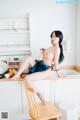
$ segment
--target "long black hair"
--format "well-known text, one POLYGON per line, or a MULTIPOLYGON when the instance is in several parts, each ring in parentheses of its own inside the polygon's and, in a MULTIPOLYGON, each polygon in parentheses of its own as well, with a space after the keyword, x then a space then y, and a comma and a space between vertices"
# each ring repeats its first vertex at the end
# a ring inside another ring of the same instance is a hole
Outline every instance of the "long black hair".
POLYGON ((54 32, 55 34, 55 36, 59 38, 59 44, 60 50, 59 61, 57 62, 61 63, 62 62, 64 58, 63 51, 63 47, 61 43, 62 43, 63 37, 63 33, 61 31, 58 30, 54 31, 53 31, 50 36, 52 38, 54 32))

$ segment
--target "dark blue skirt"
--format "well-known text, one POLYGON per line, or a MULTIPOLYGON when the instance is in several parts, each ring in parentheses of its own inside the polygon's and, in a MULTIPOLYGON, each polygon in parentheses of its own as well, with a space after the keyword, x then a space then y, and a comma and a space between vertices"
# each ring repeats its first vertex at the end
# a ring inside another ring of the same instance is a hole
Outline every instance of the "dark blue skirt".
POLYGON ((30 69, 28 74, 32 74, 32 73, 45 71, 48 69, 49 69, 50 66, 47 65, 42 62, 42 60, 37 60, 37 63, 30 69))

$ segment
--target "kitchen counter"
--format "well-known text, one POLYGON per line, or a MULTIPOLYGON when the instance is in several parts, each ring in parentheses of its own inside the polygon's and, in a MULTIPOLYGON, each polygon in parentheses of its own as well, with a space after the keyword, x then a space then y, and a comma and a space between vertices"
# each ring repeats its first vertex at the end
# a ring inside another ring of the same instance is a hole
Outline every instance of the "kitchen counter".
MULTIPOLYGON (((46 78, 42 80, 61 80, 61 79, 76 79, 76 78, 79 78, 80 79, 80 67, 76 67, 76 66, 63 66, 63 67, 60 67, 60 72, 63 72, 61 74, 64 75, 62 77, 57 77, 57 76, 54 71, 52 71, 51 76, 46 78), (67 71, 65 72, 65 71, 67 71), (64 74, 64 73, 66 73, 64 74), (72 72, 72 73, 71 73, 72 72)), ((2 78, 0 80, 1 83, 2 81, 23 81, 24 80, 24 78, 19 78, 20 79, 12 80, 10 78, 8 79, 7 78, 2 78)))

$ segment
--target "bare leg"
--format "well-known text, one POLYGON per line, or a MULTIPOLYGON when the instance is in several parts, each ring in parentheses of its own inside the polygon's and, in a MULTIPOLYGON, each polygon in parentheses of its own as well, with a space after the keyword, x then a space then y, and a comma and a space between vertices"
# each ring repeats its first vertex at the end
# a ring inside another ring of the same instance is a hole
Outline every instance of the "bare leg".
POLYGON ((34 85, 34 80, 39 80, 49 77, 51 73, 51 70, 47 70, 42 72, 37 72, 29 75, 25 77, 28 88, 29 87, 33 88, 40 99, 43 103, 44 104, 45 104, 45 100, 43 96, 39 91, 35 84, 34 85))
POLYGON ((22 64, 19 70, 15 76, 10 79, 15 79, 20 78, 21 73, 22 73, 26 68, 29 73, 29 67, 33 67, 36 63, 34 59, 30 56, 28 56, 24 62, 22 64))

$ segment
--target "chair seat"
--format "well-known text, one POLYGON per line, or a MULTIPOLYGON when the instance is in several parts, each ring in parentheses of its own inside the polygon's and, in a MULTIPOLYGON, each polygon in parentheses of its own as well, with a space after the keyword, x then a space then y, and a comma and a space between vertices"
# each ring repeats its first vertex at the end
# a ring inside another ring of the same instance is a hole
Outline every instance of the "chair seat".
MULTIPOLYGON (((61 117, 61 110, 56 107, 51 103, 50 102, 46 102, 46 104, 44 105, 41 103, 37 104, 38 109, 39 113, 39 117, 36 113, 36 111, 34 116, 34 109, 31 109, 30 112, 30 116, 35 120, 46 120, 59 117, 60 115, 61 117)), ((35 109, 35 106, 34 107, 35 109)))

